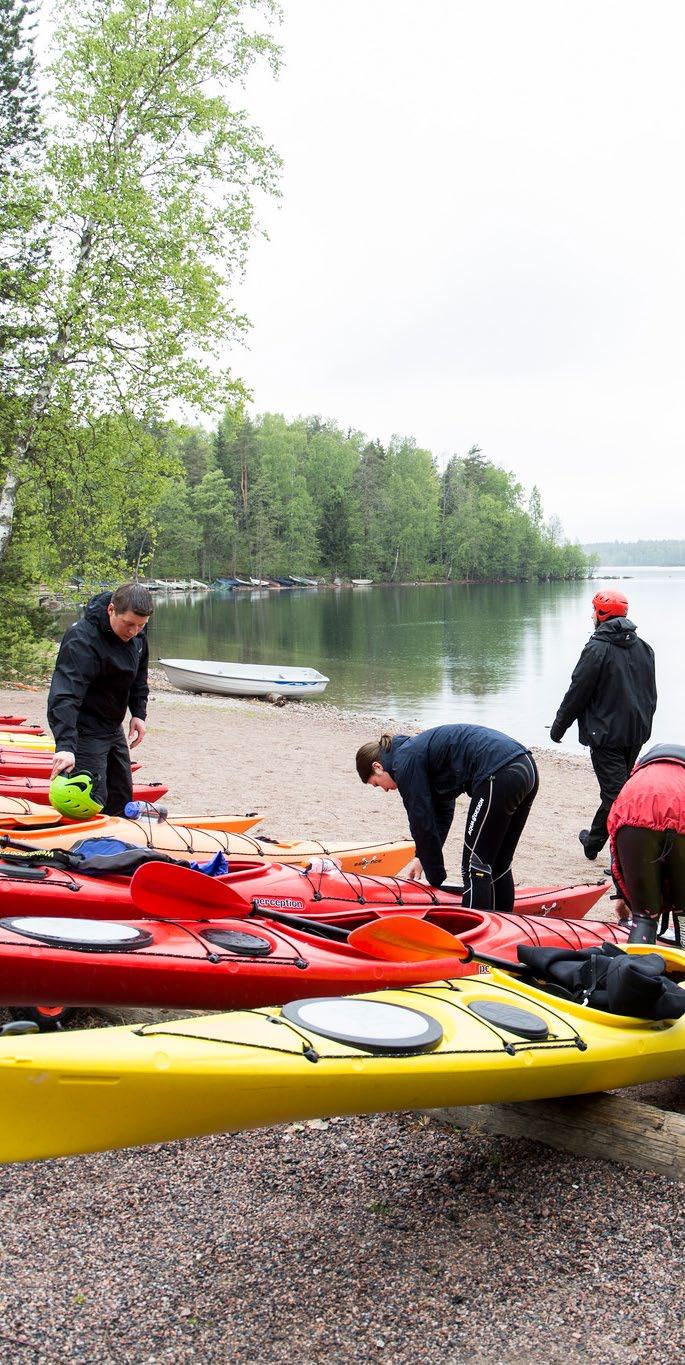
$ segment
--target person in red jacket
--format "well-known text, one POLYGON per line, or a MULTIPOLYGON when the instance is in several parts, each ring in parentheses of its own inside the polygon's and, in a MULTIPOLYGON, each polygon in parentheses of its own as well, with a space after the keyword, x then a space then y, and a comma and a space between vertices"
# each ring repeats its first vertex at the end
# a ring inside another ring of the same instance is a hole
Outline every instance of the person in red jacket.
MULTIPOLYGON (((655 944, 660 914, 672 911, 675 917, 685 916, 685 746, 661 744, 653 747, 639 761, 611 807, 608 818, 613 878, 634 918, 628 942, 655 944)), ((682 925, 677 919, 676 929, 682 931, 682 925)))

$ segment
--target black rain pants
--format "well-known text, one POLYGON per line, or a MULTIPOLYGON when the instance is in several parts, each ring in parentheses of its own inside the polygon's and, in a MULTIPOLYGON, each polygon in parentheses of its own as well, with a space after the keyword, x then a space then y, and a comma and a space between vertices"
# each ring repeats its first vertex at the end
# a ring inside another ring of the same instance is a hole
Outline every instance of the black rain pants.
POLYGON ((115 731, 95 734, 78 732, 76 758, 74 772, 89 771, 94 779, 94 793, 98 801, 104 800, 104 814, 123 817, 125 805, 132 800, 133 791, 130 752, 122 726, 115 731))
POLYGON ((462 874, 464 886, 463 905, 470 908, 511 913, 514 907, 514 883, 512 871, 512 859, 539 787, 538 769, 531 755, 522 754, 474 788, 467 817, 462 862, 462 874))
POLYGON ((599 783, 600 791, 600 804, 594 816, 585 848, 586 855, 590 857, 596 856, 604 846, 608 840, 607 819, 610 808, 630 774, 639 754, 640 746, 631 748, 591 748, 590 754, 593 767, 599 783))
POLYGON ((670 830, 660 831, 641 827, 623 826, 617 831, 615 842, 620 873, 627 892, 627 900, 633 916, 655 917, 663 910, 672 910, 678 914, 685 914, 685 835, 670 830))

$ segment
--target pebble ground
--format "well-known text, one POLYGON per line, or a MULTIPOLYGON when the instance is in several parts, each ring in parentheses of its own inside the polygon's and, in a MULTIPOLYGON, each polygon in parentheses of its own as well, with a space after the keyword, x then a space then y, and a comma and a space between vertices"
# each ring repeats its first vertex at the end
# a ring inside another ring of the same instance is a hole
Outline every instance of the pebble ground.
POLYGON ((652 1362, 669 1365, 683 1358, 685 1224, 682 1213, 682 1186, 653 1175, 554 1153, 529 1142, 455 1133, 420 1115, 336 1120, 0 1169, 0 1360, 25 1365, 70 1361, 150 1365, 184 1362, 474 1362, 652 1362))

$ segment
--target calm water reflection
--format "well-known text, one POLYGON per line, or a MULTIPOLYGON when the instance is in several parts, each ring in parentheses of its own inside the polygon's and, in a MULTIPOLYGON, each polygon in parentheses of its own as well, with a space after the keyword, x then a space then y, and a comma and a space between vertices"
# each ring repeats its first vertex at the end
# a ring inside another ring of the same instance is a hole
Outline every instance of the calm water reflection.
MULTIPOLYGON (((158 600, 150 629, 151 655, 297 664, 315 667, 331 678, 325 698, 338 706, 426 726, 459 719, 491 724, 537 745, 549 743, 547 731, 582 646, 591 632, 590 599, 605 580, 593 584, 507 585, 348 588, 256 593, 186 595, 158 600)), ((685 740, 680 718, 681 679, 685 668, 685 645, 682 634, 685 569, 613 569, 611 573, 632 575, 616 584, 629 596, 631 618, 656 650, 659 701, 655 738, 685 740)), ((563 747, 578 748, 574 730, 563 747)))

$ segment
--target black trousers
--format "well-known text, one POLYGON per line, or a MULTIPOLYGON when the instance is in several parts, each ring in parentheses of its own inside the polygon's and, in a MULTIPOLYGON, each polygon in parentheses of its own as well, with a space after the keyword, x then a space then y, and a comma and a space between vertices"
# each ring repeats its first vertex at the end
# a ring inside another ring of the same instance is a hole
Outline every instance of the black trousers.
POLYGON ((627 890, 627 900, 633 915, 656 916, 663 910, 672 910, 680 914, 685 914, 685 836, 671 830, 660 831, 638 827, 624 826, 616 834, 616 850, 621 876, 627 890))
POLYGON ((130 753, 123 730, 120 726, 116 731, 103 734, 78 733, 74 772, 87 771, 93 774, 96 798, 104 803, 104 813, 117 816, 123 815, 125 804, 133 799, 130 753))
POLYGON ((591 748, 590 754, 593 767, 599 783, 600 791, 600 804, 594 816, 585 848, 586 854, 595 855, 603 848, 608 838, 607 819, 611 806, 627 779, 637 759, 640 746, 629 748, 591 748))
POLYGON ((467 817, 462 862, 462 873, 464 885, 463 905, 473 908, 510 913, 514 907, 514 882, 511 868, 513 857, 539 786, 539 776, 534 760, 527 754, 518 757, 474 788, 467 817))

